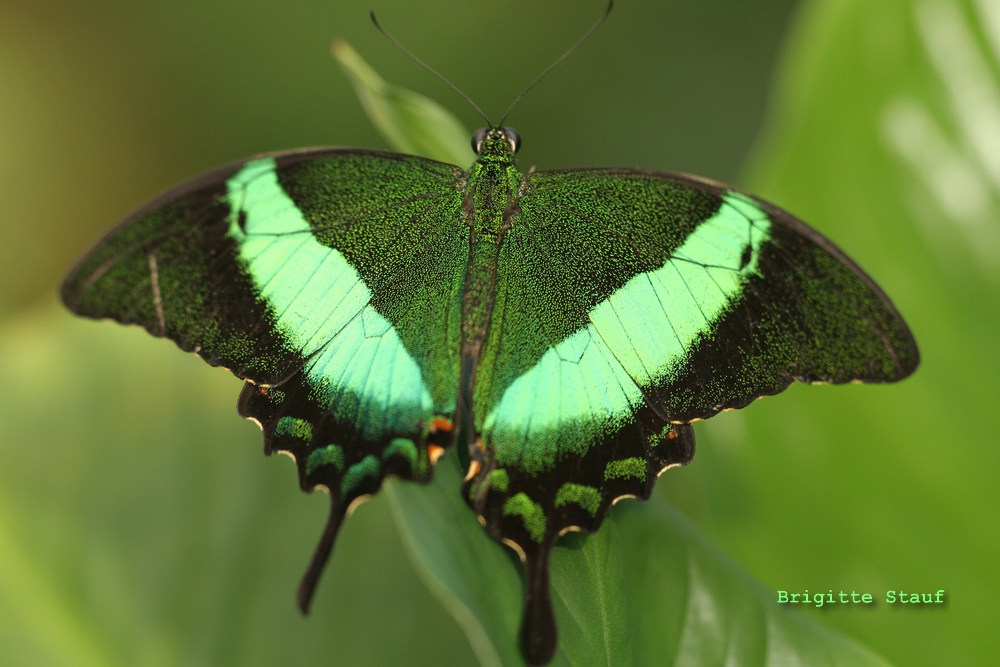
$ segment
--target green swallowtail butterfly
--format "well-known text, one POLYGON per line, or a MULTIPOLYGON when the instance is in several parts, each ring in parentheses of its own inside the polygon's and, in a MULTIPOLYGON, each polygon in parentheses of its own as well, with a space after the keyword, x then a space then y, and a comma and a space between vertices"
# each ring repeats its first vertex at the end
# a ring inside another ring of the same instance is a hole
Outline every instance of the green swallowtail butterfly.
POLYGON ((558 642, 548 585, 548 554, 567 530, 596 531, 613 502, 624 497, 648 498, 659 473, 690 461, 694 452, 693 422, 779 392, 796 380, 809 383, 892 382, 912 374, 920 358, 910 331, 883 291, 835 245, 792 215, 745 192, 695 176, 635 169, 584 169, 520 173, 514 161, 520 138, 509 128, 491 126, 472 137, 478 159, 467 169, 414 156, 364 149, 312 149, 259 156, 212 171, 171 190, 128 217, 80 261, 62 285, 62 300, 75 314, 139 325, 245 380, 237 409, 262 428, 266 453, 287 452, 295 458, 302 490, 327 489, 332 503, 329 521, 298 593, 305 612, 344 516, 355 501, 377 491, 386 475, 427 482, 440 455, 454 445, 469 468, 461 492, 490 535, 518 551, 526 573, 522 647, 530 664, 548 663, 558 642))

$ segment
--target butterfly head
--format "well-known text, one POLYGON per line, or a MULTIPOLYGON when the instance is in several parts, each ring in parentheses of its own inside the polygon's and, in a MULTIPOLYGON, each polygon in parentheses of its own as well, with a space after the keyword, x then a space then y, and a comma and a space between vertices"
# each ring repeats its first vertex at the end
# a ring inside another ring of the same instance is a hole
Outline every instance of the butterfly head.
POLYGON ((499 157, 509 159, 520 149, 520 136, 514 128, 506 127, 499 128, 480 128, 474 132, 471 142, 472 148, 479 157, 499 157))

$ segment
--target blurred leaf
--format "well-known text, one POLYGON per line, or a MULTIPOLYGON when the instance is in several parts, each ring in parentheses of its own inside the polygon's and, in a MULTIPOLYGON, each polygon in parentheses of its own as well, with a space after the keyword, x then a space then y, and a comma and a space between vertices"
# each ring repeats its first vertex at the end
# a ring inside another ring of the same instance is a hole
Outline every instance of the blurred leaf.
MULTIPOLYGON (((559 653, 554 664, 578 667, 659 664, 672 655, 676 664, 779 665, 798 662, 813 665, 886 665, 880 658, 778 606, 771 593, 754 584, 713 549, 659 497, 653 497, 645 508, 617 509, 593 537, 572 534, 562 537, 551 559, 552 594, 561 636, 559 653)), ((481 529, 461 497, 461 472, 453 452, 437 466, 434 483, 428 488, 388 480, 386 487, 403 539, 426 584, 452 614, 484 667, 524 665, 517 643, 523 593, 517 563, 481 529)), ((386 136, 405 135, 416 145, 445 150, 454 138, 439 129, 450 124, 410 125, 365 103, 375 125, 389 124, 386 136)), ((395 87, 395 95, 445 116, 449 113, 431 101, 395 87)), ((345 43, 334 48, 342 54, 353 54, 345 43)), ((376 74, 362 64, 369 79, 380 82, 376 74)), ((366 89, 358 89, 364 103, 366 89)))
POLYGON ((18 317, 0 328, 0 360, 8 390, 0 407, 0 665, 88 667, 357 666, 428 664, 471 665, 476 662, 460 630, 420 583, 404 555, 384 495, 362 506, 343 528, 311 615, 303 618, 295 604, 294 592, 325 522, 328 500, 320 494, 309 498, 298 492, 293 465, 286 458, 264 459, 259 429, 238 417, 234 408, 240 382, 138 329, 77 319, 53 305, 18 317))
POLYGON ((471 133, 465 129, 457 118, 433 100, 412 91, 386 82, 343 39, 333 42, 332 52, 352 84, 369 118, 394 151, 422 156, 467 168, 476 156, 471 149, 471 133))
POLYGON ((924 358, 915 376, 896 386, 798 387, 743 411, 719 416, 700 425, 697 462, 676 475, 680 484, 699 491, 685 507, 730 554, 769 585, 787 590, 855 590, 874 594, 879 603, 867 611, 833 608, 811 611, 827 623, 862 640, 895 663, 916 666, 993 664, 1000 651, 996 622, 1000 615, 1000 485, 998 382, 1000 374, 1000 108, 1000 3, 983 0, 812 0, 804 4, 784 58, 771 121, 749 172, 748 187, 815 225, 853 256, 885 289, 911 326, 924 358), (886 590, 931 592, 947 591, 948 605, 887 605, 886 590))

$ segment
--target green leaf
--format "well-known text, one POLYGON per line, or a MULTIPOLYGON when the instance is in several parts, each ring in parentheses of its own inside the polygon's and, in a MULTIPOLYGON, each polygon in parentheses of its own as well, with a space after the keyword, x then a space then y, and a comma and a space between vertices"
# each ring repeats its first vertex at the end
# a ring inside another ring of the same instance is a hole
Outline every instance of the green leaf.
MULTIPOLYGON (((560 632, 560 650, 552 665, 582 667, 674 664, 742 666, 804 664, 812 666, 841 665, 883 667, 889 664, 857 644, 776 603, 775 594, 756 583, 701 536, 696 528, 658 495, 646 503, 621 502, 598 532, 589 536, 571 533, 563 537, 553 552, 551 566, 554 600, 560 632)), ((515 556, 486 535, 458 493, 462 478, 455 455, 450 452, 438 465, 429 488, 390 479, 386 488, 404 543, 424 581, 462 627, 483 667, 523 666, 517 640, 522 598, 522 584, 515 556)))
POLYGON ((332 44, 332 53, 351 82, 361 103, 372 122, 393 150, 434 159, 467 168, 476 159, 470 145, 471 135, 453 115, 436 102, 422 95, 384 81, 346 41, 338 40, 332 44))

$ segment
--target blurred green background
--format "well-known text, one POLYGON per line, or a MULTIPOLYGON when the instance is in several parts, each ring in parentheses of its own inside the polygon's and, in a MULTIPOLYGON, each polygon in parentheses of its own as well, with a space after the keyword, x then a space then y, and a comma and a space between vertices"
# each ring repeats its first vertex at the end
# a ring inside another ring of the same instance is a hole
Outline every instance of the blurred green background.
MULTIPOLYGON (((458 626, 417 579, 382 496, 361 507, 344 528, 310 620, 298 617, 291 596, 324 521, 325 498, 299 494, 290 461, 263 459, 257 429, 234 414, 239 381, 133 329, 75 320, 55 305, 54 289, 75 258, 117 219, 155 193, 206 168, 262 151, 310 145, 384 146, 327 50, 333 37, 346 38, 385 78, 441 101, 471 128, 481 125, 473 109, 377 35, 366 15, 373 7, 388 30, 497 117, 521 89, 585 30, 603 9, 603 0, 524 2, 68 2, 0 0, 0 360, 6 387, 0 422, 0 665, 300 665, 477 664, 458 626)), ((738 563, 769 587, 788 590, 948 590, 948 604, 937 608, 827 608, 806 612, 873 647, 896 665, 985 664, 1000 651, 1000 491, 997 328, 1000 318, 1000 4, 986 0, 621 1, 604 28, 524 100, 508 121, 523 134, 523 167, 638 166, 696 173, 747 187, 806 219, 853 255, 891 295, 915 332, 925 360, 916 376, 897 386, 801 387, 699 425, 699 451, 691 467, 664 475, 658 486, 738 563)))

